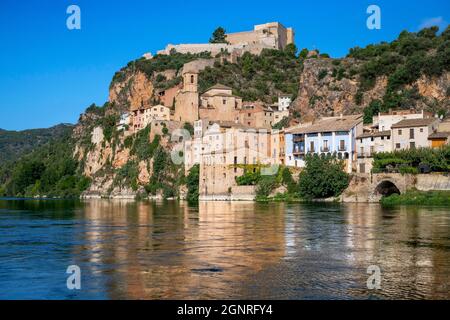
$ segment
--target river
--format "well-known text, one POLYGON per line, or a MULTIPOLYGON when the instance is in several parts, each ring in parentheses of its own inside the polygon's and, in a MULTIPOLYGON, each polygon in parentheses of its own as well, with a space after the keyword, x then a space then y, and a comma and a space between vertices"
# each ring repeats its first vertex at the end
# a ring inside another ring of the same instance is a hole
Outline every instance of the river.
POLYGON ((198 207, 191 207, 182 202, 140 202, 120 200, 100 200, 78 201, 2 199, 0 203, 0 299, 7 299, 450 299, 450 208, 411 207, 383 208, 377 204, 304 204, 233 202, 201 202, 198 207), (69 276, 66 272, 69 265, 79 265, 81 290, 69 290, 65 282, 69 276), (369 289, 367 285, 369 265, 380 269, 380 289, 369 289))

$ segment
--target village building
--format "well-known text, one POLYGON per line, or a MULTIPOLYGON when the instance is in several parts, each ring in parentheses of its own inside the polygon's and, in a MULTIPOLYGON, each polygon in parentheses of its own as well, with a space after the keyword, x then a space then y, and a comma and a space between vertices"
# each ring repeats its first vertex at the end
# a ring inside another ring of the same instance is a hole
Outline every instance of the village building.
POLYGON ((239 122, 246 126, 257 128, 261 128, 261 127, 270 129, 273 125, 273 110, 267 107, 261 102, 244 102, 242 108, 239 112, 239 122))
POLYGON ((335 117, 324 118, 305 127, 300 127, 290 131, 285 137, 286 145, 286 154, 291 157, 288 161, 289 165, 293 163, 299 167, 305 166, 304 158, 306 154, 320 154, 331 155, 335 154, 338 158, 344 160, 345 166, 345 170, 349 173, 357 169, 353 167, 356 162, 356 137, 363 133, 363 122, 362 115, 354 115, 335 117))
POLYGON ((202 119, 206 118, 210 119, 214 119, 218 121, 239 121, 239 111, 242 107, 242 98, 239 97, 232 94, 232 88, 220 84, 216 84, 200 96, 200 100, 199 117, 202 119))
POLYGON ((438 148, 446 144, 450 144, 450 119, 447 119, 439 123, 437 130, 428 137, 428 139, 430 142, 430 146, 433 148, 438 148))
POLYGON ((378 131, 385 131, 390 130, 393 125, 403 120, 412 119, 422 119, 429 118, 433 117, 433 113, 425 112, 423 110, 419 113, 414 110, 392 110, 392 109, 387 112, 383 113, 378 113, 378 115, 373 117, 373 124, 372 128, 378 131))
POLYGON ((429 142, 428 137, 437 130, 439 123, 439 119, 433 118, 426 118, 422 119, 409 119, 403 120, 391 126, 392 132, 393 146, 393 150, 407 149, 411 149, 423 147, 429 147, 430 143, 429 142))
POLYGON ((271 134, 271 159, 272 157, 271 163, 273 164, 277 164, 284 165, 285 163, 285 137, 284 130, 273 130, 271 134))
POLYGON ((391 130, 384 131, 379 131, 364 133, 361 135, 357 136, 357 173, 367 173, 371 172, 373 159, 373 154, 381 152, 391 152, 393 144, 391 137, 391 130))
POLYGON ((129 127, 131 120, 131 118, 130 113, 126 112, 127 113, 122 113, 120 117, 118 127, 117 125, 117 130, 120 131, 127 131, 129 127))
POLYGON ((132 127, 135 132, 143 129, 149 125, 153 121, 170 121, 170 108, 162 105, 157 105, 155 106, 143 106, 136 110, 132 111, 132 120, 129 122, 132 123, 132 127))
POLYGON ((280 95, 278 98, 278 102, 271 105, 270 108, 272 109, 273 113, 273 118, 272 122, 274 126, 275 125, 286 117, 289 117, 289 108, 292 102, 292 95, 280 95))

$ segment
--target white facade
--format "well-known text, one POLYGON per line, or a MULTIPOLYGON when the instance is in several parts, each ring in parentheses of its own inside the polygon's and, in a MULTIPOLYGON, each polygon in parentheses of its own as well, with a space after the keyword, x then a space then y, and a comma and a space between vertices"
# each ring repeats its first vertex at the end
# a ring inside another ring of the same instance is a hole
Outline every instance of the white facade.
POLYGON ((391 130, 391 126, 403 120, 408 119, 422 119, 427 118, 431 116, 431 114, 425 113, 423 110, 419 113, 415 113, 411 111, 405 110, 401 110, 397 111, 391 111, 388 113, 379 113, 378 116, 374 117, 373 121, 374 125, 378 127, 378 131, 384 131, 391 130))
POLYGON ((288 111, 290 106, 292 102, 292 99, 290 95, 280 95, 278 98, 278 110, 281 111, 288 111))
POLYGON ((120 117, 119 124, 117 128, 117 130, 125 130, 130 123, 130 114, 128 113, 123 113, 120 117))

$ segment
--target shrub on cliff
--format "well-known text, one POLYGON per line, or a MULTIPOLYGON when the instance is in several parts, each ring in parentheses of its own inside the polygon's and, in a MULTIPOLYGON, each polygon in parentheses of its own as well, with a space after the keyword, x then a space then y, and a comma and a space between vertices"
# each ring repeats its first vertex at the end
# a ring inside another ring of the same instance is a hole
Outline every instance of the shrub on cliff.
POLYGON ((343 162, 335 157, 333 156, 327 156, 309 155, 305 158, 306 162, 306 168, 300 173, 298 186, 299 194, 302 198, 310 199, 317 198, 325 198, 338 196, 347 188, 349 181, 349 175, 343 171, 343 162))

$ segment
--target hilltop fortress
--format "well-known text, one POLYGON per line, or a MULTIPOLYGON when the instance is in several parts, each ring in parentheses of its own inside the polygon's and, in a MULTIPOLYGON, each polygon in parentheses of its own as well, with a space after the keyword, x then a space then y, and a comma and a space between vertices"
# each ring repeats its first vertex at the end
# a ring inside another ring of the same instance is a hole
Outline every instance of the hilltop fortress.
POLYGON ((226 51, 231 55, 232 59, 242 55, 245 52, 249 52, 253 54, 260 54, 262 50, 266 48, 273 49, 284 49, 289 44, 294 43, 294 30, 291 28, 287 28, 277 21, 253 26, 255 30, 226 34, 226 41, 229 43, 216 43, 194 44, 189 44, 167 45, 165 49, 157 52, 159 54, 164 54, 168 55, 173 50, 180 53, 193 53, 210 52, 213 57, 221 52, 226 51))

